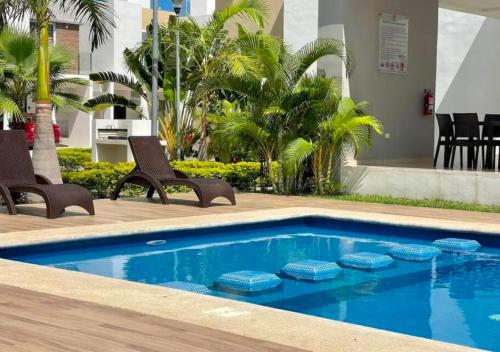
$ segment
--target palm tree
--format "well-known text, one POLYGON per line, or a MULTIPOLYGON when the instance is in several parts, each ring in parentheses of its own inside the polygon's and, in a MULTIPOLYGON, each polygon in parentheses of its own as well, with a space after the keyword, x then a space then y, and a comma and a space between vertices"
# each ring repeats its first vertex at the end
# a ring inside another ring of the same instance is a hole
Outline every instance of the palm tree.
MULTIPOLYGON (((23 121, 27 99, 35 94, 38 68, 37 62, 38 46, 37 38, 28 32, 5 28, 0 33, 0 112, 12 116, 14 121, 23 121)), ((61 44, 49 46, 50 79, 51 83, 50 91, 52 103, 55 107, 65 110, 73 108, 85 110, 84 106, 79 102, 79 97, 73 94, 67 93, 61 91, 64 87, 74 85, 88 85, 87 81, 83 79, 62 77, 66 69, 71 63, 74 57, 61 44)))
POLYGON ((330 55, 341 57, 350 73, 353 67, 353 58, 340 40, 328 39, 322 39, 311 42, 296 52, 291 52, 287 46, 280 40, 260 33, 249 33, 240 27, 238 39, 236 38, 234 47, 239 49, 242 57, 252 57, 252 63, 246 65, 252 67, 241 74, 237 75, 228 70, 220 70, 202 81, 198 89, 199 94, 203 94, 208 91, 221 90, 228 90, 236 93, 245 99, 247 103, 248 114, 242 116, 223 127, 226 133, 234 133, 243 134, 249 138, 261 152, 261 156, 267 161, 266 169, 270 171, 270 163, 277 158, 279 162, 278 190, 283 191, 283 184, 284 178, 281 160, 284 140, 288 137, 286 132, 294 129, 296 119, 306 113, 313 100, 304 98, 304 92, 301 88, 301 83, 314 63, 323 57, 330 55))
POLYGON ((382 127, 380 123, 375 117, 365 114, 366 102, 356 104, 351 98, 345 97, 339 101, 338 106, 318 123, 315 134, 308 140, 300 137, 290 142, 284 150, 284 160, 287 171, 297 173, 309 160, 314 177, 315 189, 318 194, 326 194, 325 186, 333 182, 334 160, 341 158, 347 146, 354 148, 355 155, 358 155, 362 147, 370 144, 372 131, 378 134, 382 134, 382 127))
POLYGON ((112 12, 106 0, 1 0, 0 8, 7 17, 13 20, 21 20, 27 16, 34 18, 39 40, 37 63, 38 63, 36 97, 36 134, 33 152, 33 162, 36 172, 45 176, 55 183, 62 183, 60 170, 53 136, 52 121, 52 112, 49 52, 49 26, 52 16, 52 10, 57 7, 61 12, 73 14, 76 21, 84 21, 90 24, 90 39, 92 51, 105 41, 110 34, 109 27, 114 26, 112 12))
MULTIPOLYGON (((165 126, 173 126, 175 119, 175 112, 173 104, 175 77, 175 34, 178 29, 181 37, 182 82, 183 112, 182 117, 189 121, 193 120, 192 115, 199 114, 200 127, 200 147, 198 153, 198 159, 205 160, 208 156, 208 118, 210 111, 211 95, 207 92, 197 95, 193 94, 196 90, 200 82, 221 69, 221 65, 234 71, 238 72, 245 68, 241 64, 245 58, 235 59, 233 44, 228 35, 227 27, 229 22, 238 18, 247 18, 261 30, 265 22, 264 18, 267 8, 264 0, 239 0, 225 8, 215 12, 204 24, 200 24, 196 19, 189 17, 185 20, 178 21, 174 17, 167 25, 160 28, 160 44, 161 60, 160 75, 163 79, 163 85, 165 100, 170 103, 171 108, 166 109, 165 126)), ((136 51, 147 64, 151 65, 152 40, 150 36, 136 51)))

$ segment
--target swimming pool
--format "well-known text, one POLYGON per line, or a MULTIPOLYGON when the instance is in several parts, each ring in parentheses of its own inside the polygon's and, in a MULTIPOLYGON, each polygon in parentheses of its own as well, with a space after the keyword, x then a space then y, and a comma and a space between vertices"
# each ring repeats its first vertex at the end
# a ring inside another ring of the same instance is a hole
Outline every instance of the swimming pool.
POLYGON ((208 294, 321 317, 485 349, 500 351, 500 238, 475 234, 337 220, 319 217, 307 217, 296 219, 253 224, 183 230, 20 247, 0 250, 0 257, 37 264, 161 286, 173 281, 190 282, 210 287, 208 294), (280 275, 282 283, 277 287, 259 294, 247 295, 224 291, 213 285, 222 274, 243 270, 255 270, 278 274, 286 264, 305 259, 313 259, 336 262, 345 254, 363 252, 386 253, 399 244, 431 244, 433 240, 447 237, 474 238, 483 245, 479 252, 464 254, 441 254, 435 259, 425 262, 396 261, 385 269, 369 271, 344 268, 335 279, 319 282, 299 281, 280 275))

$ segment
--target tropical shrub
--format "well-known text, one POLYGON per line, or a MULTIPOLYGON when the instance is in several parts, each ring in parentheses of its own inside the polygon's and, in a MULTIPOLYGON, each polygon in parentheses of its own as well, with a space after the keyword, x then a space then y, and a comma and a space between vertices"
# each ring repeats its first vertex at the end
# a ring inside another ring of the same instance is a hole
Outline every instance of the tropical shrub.
POLYGON ((300 137, 291 141, 284 150, 284 161, 286 170, 292 174, 300 173, 306 166, 311 169, 314 181, 313 190, 318 194, 322 195, 335 193, 339 186, 335 184, 333 175, 335 162, 342 162, 346 148, 353 150, 356 157, 363 147, 370 145, 372 133, 382 134, 382 126, 376 118, 365 113, 366 102, 356 103, 350 98, 341 98, 332 110, 325 109, 325 115, 318 121, 315 133, 310 135, 308 139, 300 137))
POLYGON ((90 148, 62 148, 57 150, 58 157, 60 166, 62 172, 73 171, 78 171, 83 169, 83 165, 92 161, 92 154, 90 148))
MULTIPOLYGON (((63 171, 62 174, 63 182, 66 183, 78 184, 89 190, 94 198, 109 198, 112 192, 122 177, 128 173, 134 168, 134 164, 126 163, 116 163, 118 164, 100 162, 98 163, 87 162, 82 165, 80 171, 63 171)), ((124 194, 130 196, 138 195, 144 192, 142 188, 131 185, 124 190, 124 194)))
POLYGON ((215 119, 214 128, 219 141, 223 139, 228 146, 235 147, 242 144, 250 144, 269 166, 273 160, 278 160, 278 175, 276 189, 280 192, 285 192, 285 176, 282 169, 281 157, 286 141, 297 138, 296 132, 300 122, 310 115, 310 108, 315 101, 314 92, 303 89, 302 83, 308 76, 308 71, 318 60, 327 56, 335 56, 342 59, 349 71, 352 69, 352 59, 343 42, 333 39, 319 39, 307 44, 294 53, 282 40, 260 33, 252 33, 240 28, 234 49, 239 51, 240 56, 245 58, 246 71, 235 73, 229 70, 217 71, 202 81, 198 89, 198 94, 217 91, 232 92, 240 96, 244 107, 239 114, 227 113, 229 106, 225 103, 224 118, 215 119))

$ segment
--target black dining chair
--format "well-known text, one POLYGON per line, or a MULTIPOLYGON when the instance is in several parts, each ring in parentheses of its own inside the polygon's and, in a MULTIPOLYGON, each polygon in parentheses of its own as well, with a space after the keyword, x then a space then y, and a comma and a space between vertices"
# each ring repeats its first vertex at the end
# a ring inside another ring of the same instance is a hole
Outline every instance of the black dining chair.
MULTIPOLYGON (((495 155, 496 147, 500 147, 500 114, 486 114, 484 120, 482 132, 482 148, 483 168, 487 167, 486 166, 486 149, 489 145, 493 147, 492 158, 490 167, 495 168, 495 155), (490 135, 492 138, 491 142, 489 139, 490 135)), ((500 154, 498 162, 500 166, 500 154)))
POLYGON ((453 122, 450 114, 436 114, 436 118, 438 123, 439 132, 439 136, 437 142, 436 150, 433 163, 433 166, 436 167, 441 147, 443 146, 445 148, 445 152, 444 167, 448 169, 450 162, 449 157, 451 153, 450 153, 453 146, 454 134, 453 122))
POLYGON ((453 143, 451 166, 453 169, 454 160, 457 146, 460 148, 460 168, 463 169, 463 148, 466 147, 468 160, 467 166, 477 170, 479 151, 482 145, 480 133, 480 126, 477 113, 453 113, 454 120, 455 136, 453 143))

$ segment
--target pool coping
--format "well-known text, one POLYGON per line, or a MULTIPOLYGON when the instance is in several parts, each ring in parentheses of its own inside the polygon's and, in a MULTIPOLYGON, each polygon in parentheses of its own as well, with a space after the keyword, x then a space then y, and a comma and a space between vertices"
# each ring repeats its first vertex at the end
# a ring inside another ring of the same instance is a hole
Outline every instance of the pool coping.
MULTIPOLYGON (((475 349, 341 322, 221 298, 121 280, 0 259, 0 284, 12 286, 108 306, 115 307, 212 328, 249 337, 312 351, 325 352, 335 350, 362 351, 383 351, 387 350, 408 351, 471 351, 475 349)), ((83 239, 87 239, 181 229, 243 224, 310 216, 320 216, 336 219, 363 221, 383 224, 471 232, 500 236, 500 225, 397 215, 302 207, 210 215, 152 220, 136 222, 7 233, 0 236, 0 248, 83 239)))

